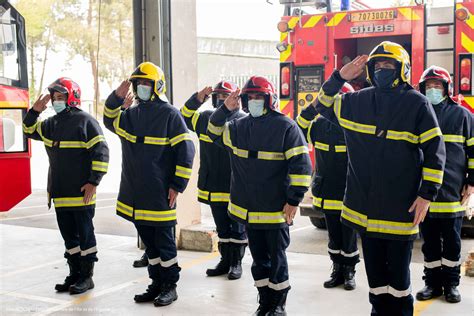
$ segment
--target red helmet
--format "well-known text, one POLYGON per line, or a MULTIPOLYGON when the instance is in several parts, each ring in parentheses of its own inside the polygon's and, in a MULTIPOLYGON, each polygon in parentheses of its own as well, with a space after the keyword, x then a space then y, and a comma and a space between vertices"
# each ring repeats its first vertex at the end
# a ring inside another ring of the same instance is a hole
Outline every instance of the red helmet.
POLYGON ((453 94, 453 86, 450 74, 447 70, 441 67, 437 66, 431 66, 424 71, 420 79, 419 84, 419 89, 422 94, 426 94, 426 81, 430 79, 434 79, 443 82, 445 89, 445 93, 451 98, 453 94))
POLYGON ((242 108, 244 111, 248 111, 248 93, 256 93, 261 94, 265 96, 265 108, 275 111, 279 112, 278 103, 278 96, 275 88, 273 84, 269 80, 264 77, 256 76, 252 76, 245 84, 242 90, 241 96, 242 104, 242 108))
POLYGON ((71 107, 76 107, 81 105, 81 99, 80 101, 81 94, 81 90, 78 84, 71 79, 65 77, 61 77, 48 86, 49 93, 51 94, 51 100, 54 92, 58 92, 62 94, 67 94, 67 99, 66 104, 71 107))
POLYGON ((341 93, 344 94, 348 93, 353 92, 355 91, 353 87, 350 84, 346 82, 345 84, 344 82, 344 84, 340 90, 341 93))
POLYGON ((223 80, 222 80, 215 85, 213 89, 212 96, 212 104, 215 108, 218 106, 217 101, 217 94, 222 93, 220 94, 225 94, 229 95, 232 92, 236 91, 239 87, 234 83, 229 81, 223 80))

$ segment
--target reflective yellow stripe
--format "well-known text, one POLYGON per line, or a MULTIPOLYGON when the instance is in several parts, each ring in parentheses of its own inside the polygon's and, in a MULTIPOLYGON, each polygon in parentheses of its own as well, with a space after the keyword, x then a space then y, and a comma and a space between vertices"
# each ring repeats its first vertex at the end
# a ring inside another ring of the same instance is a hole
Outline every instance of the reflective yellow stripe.
POLYGON ((474 144, 474 137, 473 137, 469 139, 468 139, 466 143, 468 147, 469 146, 473 146, 474 144))
POLYGON ((283 153, 279 152, 270 152, 258 151, 257 156, 258 159, 265 160, 285 160, 285 156, 283 153))
POLYGON ((53 143, 53 141, 43 136, 42 131, 42 121, 39 121, 37 125, 37 129, 36 129, 38 133, 43 141, 45 145, 45 146, 52 147, 53 143))
POLYGON ((334 96, 327 96, 324 92, 323 88, 321 88, 317 97, 320 103, 327 107, 331 107, 333 105, 334 101, 334 96))
POLYGON ((107 172, 108 168, 108 162, 96 161, 92 161, 92 170, 97 171, 103 172, 107 172))
POLYGON ((105 137, 102 135, 97 135, 97 136, 93 138, 89 141, 88 142, 78 141, 60 141, 59 143, 59 147, 62 148, 82 148, 89 149, 93 147, 95 145, 100 142, 105 141, 105 137))
POLYGON ((36 121, 33 125, 29 127, 27 126, 23 123, 23 132, 27 134, 33 134, 36 130, 38 123, 38 121, 36 121))
POLYGON ((304 129, 308 128, 311 122, 305 119, 301 116, 301 115, 297 117, 297 123, 300 127, 304 129))
POLYGON ((339 118, 341 117, 342 99, 340 95, 336 95, 335 101, 334 102, 334 106, 333 110, 337 118, 339 118))
POLYGON ((287 160, 288 160, 294 156, 302 154, 308 154, 309 151, 308 150, 307 146, 298 146, 300 147, 295 147, 290 149, 285 152, 285 156, 287 160))
POLYGON ((190 179, 192 173, 192 169, 190 168, 188 168, 177 165, 175 175, 186 179, 190 179))
POLYGON ((341 217, 351 222, 363 227, 367 227, 367 216, 351 209, 344 205, 343 204, 342 210, 341 217))
POLYGON ((198 197, 205 200, 209 200, 209 196, 210 192, 209 191, 205 191, 198 189, 198 197))
POLYGON ((145 136, 144 138, 144 142, 145 144, 154 145, 168 145, 170 144, 170 140, 167 138, 161 138, 157 137, 145 136))
POLYGON ((443 178, 443 171, 429 168, 423 167, 422 171, 423 175, 423 180, 431 181, 437 183, 442 184, 443 178))
POLYGON ((190 133, 185 133, 178 135, 173 138, 170 139, 171 146, 174 146, 183 141, 188 140, 192 140, 190 135, 188 134, 190 133))
POLYGON ((251 224, 271 224, 282 223, 286 222, 283 212, 249 212, 248 215, 248 222, 251 224))
POLYGON ((134 216, 133 215, 133 208, 130 206, 125 204, 125 203, 118 201, 117 202, 116 209, 117 211, 126 215, 130 217, 134 216))
POLYGON ((336 145, 335 147, 335 151, 339 153, 342 152, 346 152, 347 150, 346 146, 344 145, 336 145))
POLYGON ((421 134, 419 140, 420 138, 420 143, 424 143, 424 142, 428 141, 437 136, 443 136, 439 127, 435 127, 421 134))
POLYGON ((431 202, 429 211, 433 213, 450 213, 463 212, 465 211, 465 207, 461 205, 462 204, 459 201, 455 202, 431 202))
POLYGON ((314 196, 313 194, 313 200, 312 204, 317 207, 320 207, 321 209, 322 205, 322 200, 324 199, 314 196))
POLYGON ((118 107, 114 109, 109 108, 106 106, 104 106, 104 110, 103 112, 105 116, 110 118, 113 119, 120 115, 121 108, 119 107, 118 107))
POLYGON ((332 200, 324 199, 323 202, 323 209, 332 210, 342 210, 343 202, 344 201, 336 200, 332 200))
POLYGON ((211 192, 210 195, 210 201, 213 202, 229 202, 230 200, 230 193, 218 192, 211 192))
POLYGON ((465 137, 461 135, 443 135, 444 140, 445 142, 449 142, 464 143, 465 141, 465 137))
POLYGON ((398 131, 388 130, 387 133, 386 137, 387 139, 396 140, 403 140, 414 144, 418 144, 419 140, 419 137, 416 135, 409 132, 403 131, 398 131))
POLYGON ((229 202, 228 209, 229 213, 235 216, 244 220, 248 219, 247 218, 247 216, 248 210, 239 206, 236 205, 231 202, 229 202))
POLYGON ((200 140, 205 142, 212 143, 214 142, 212 140, 208 135, 204 134, 200 134, 199 137, 200 140))
POLYGON ((224 126, 216 126, 209 122, 208 125, 208 131, 214 134, 214 135, 221 136, 224 130, 224 126))
POLYGON ((77 207, 91 205, 95 204, 96 199, 96 195, 94 194, 90 202, 89 203, 85 203, 84 201, 84 197, 71 197, 57 198, 53 198, 54 203, 56 208, 57 207, 77 207))
POLYGON ((314 147, 317 149, 325 151, 329 151, 329 144, 327 144, 319 142, 314 142, 314 147))
POLYGON ((103 141, 105 142, 106 140, 104 135, 97 135, 86 143, 86 148, 89 149, 96 145, 98 143, 103 141))
POLYGON ((136 220, 153 221, 157 222, 172 221, 176 220, 176 210, 140 210, 136 209, 134 219, 136 220))
POLYGON ((398 235, 413 235, 419 232, 418 226, 414 226, 413 223, 398 222, 392 221, 379 220, 375 220, 369 219, 367 229, 368 232, 372 232, 389 234, 398 235))
POLYGON ((192 116, 192 125, 194 130, 196 130, 197 123, 199 118, 200 114, 201 113, 197 112, 192 116))
POLYGON ((113 123, 114 128, 116 133, 121 137, 132 143, 136 143, 136 136, 131 134, 130 134, 121 128, 120 127, 120 121, 121 115, 120 115, 116 117, 113 123))
POLYGON ((223 143, 231 149, 232 149, 234 155, 238 156, 242 158, 248 158, 248 151, 246 150, 240 149, 233 146, 230 136, 230 132, 228 126, 228 124, 226 124, 223 133, 223 143))
POLYGON ((468 159, 468 168, 470 169, 474 169, 474 159, 468 159))
POLYGON ((376 130, 376 126, 365 124, 363 124, 355 122, 339 117, 339 122, 341 126, 347 129, 358 132, 368 134, 375 135, 376 130))
POLYGON ((184 117, 189 118, 193 116, 196 111, 197 110, 192 110, 186 107, 186 105, 185 105, 181 108, 181 112, 184 117))
POLYGON ((311 176, 309 175, 305 175, 289 174, 290 181, 290 185, 293 186, 301 186, 308 187, 311 183, 311 176))

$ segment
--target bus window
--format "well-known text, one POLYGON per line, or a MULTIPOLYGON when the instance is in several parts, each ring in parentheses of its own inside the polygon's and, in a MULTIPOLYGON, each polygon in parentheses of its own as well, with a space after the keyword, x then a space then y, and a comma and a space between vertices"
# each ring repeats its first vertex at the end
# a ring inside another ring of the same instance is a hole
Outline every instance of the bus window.
POLYGON ((27 142, 25 138, 22 130, 22 126, 23 114, 24 110, 20 109, 0 109, 0 153, 7 152, 27 152, 27 142))
POLYGON ((19 80, 19 67, 18 62, 17 39, 17 33, 15 20, 11 17, 11 9, 5 10, 0 6, 0 21, 1 25, 0 34, 0 46, 1 50, 0 59, 0 77, 7 78, 13 80, 19 80))

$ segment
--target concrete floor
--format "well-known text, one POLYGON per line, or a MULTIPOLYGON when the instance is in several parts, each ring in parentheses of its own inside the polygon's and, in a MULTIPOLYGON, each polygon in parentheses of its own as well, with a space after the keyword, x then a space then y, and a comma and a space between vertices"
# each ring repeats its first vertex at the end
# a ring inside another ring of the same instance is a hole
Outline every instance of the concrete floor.
MULTIPOLYGON (((215 265, 218 260, 217 254, 179 251, 179 262, 183 269, 178 287, 179 300, 168 307, 156 308, 151 304, 134 304, 133 295, 143 291, 148 283, 145 269, 132 269, 131 262, 141 256, 141 251, 136 248, 135 232, 132 225, 114 215, 113 207, 115 194, 99 194, 95 221, 100 259, 96 266, 94 280, 97 288, 82 295, 57 294, 54 290, 54 284, 63 280, 68 270, 62 255, 64 248, 55 220, 54 211, 47 211, 44 206, 44 192, 38 191, 11 212, 0 215, 0 315, 206 315, 250 315, 257 307, 257 296, 250 273, 251 258, 248 251, 243 262, 244 274, 242 280, 230 281, 223 277, 207 278, 204 273, 206 268, 215 265)), ((326 232, 314 229, 307 218, 297 217, 292 228, 292 242, 288 254, 292 289, 288 299, 287 310, 290 315, 368 315, 370 310, 367 282, 362 263, 358 266, 357 280, 358 286, 355 291, 347 292, 340 288, 329 290, 323 288, 322 283, 330 272, 330 261, 326 252, 326 232)), ((460 289, 464 300, 458 304, 448 304, 442 298, 415 304, 416 315, 474 315, 474 278, 462 277, 460 289)), ((417 241, 412 266, 412 287, 415 292, 422 287, 422 267, 417 241)), ((473 240, 463 239, 463 250, 472 248, 473 240)), ((208 213, 204 212, 205 220, 209 220, 208 213)))

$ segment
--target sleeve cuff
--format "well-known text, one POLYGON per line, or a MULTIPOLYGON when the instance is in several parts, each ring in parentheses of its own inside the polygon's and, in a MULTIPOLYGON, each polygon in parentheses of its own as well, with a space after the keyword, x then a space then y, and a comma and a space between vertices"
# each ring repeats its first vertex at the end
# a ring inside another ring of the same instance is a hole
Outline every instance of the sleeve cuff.
POLYGON ((291 199, 287 199, 287 202, 289 205, 297 207, 298 206, 300 202, 296 200, 291 199))
POLYGON ((436 197, 436 194, 432 194, 424 192, 418 192, 418 196, 422 197, 424 199, 428 200, 432 202, 435 201, 436 197))
POLYGON ((344 83, 347 81, 341 77, 339 70, 335 70, 333 73, 333 77, 337 80, 342 83, 344 83))

